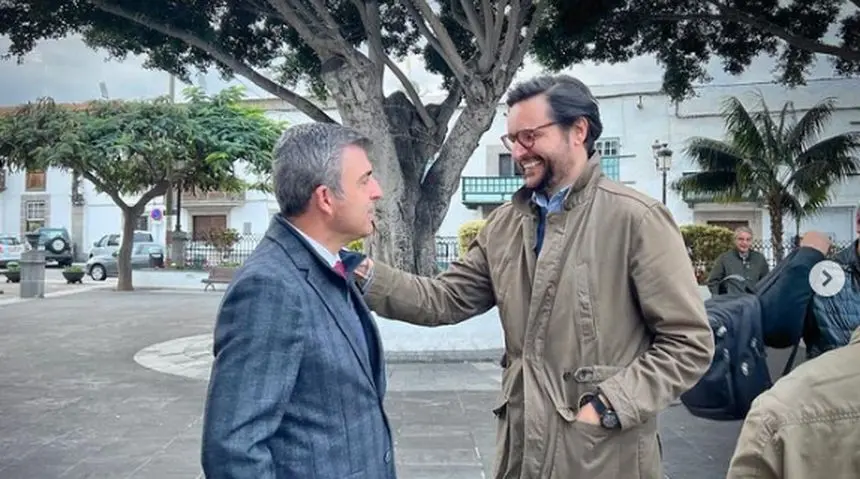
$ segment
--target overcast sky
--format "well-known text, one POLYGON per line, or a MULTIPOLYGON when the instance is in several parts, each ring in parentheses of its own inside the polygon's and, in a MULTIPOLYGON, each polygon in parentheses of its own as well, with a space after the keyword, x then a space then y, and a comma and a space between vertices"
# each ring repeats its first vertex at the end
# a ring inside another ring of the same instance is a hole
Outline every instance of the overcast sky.
MULTIPOLYGON (((19 65, 13 60, 0 62, 0 105, 20 104, 46 95, 62 102, 84 101, 100 97, 99 82, 105 82, 110 97, 123 99, 152 98, 167 93, 169 80, 167 73, 143 69, 141 57, 129 57, 123 62, 107 60, 107 52, 90 50, 78 37, 59 40, 45 41, 19 65)), ((571 73, 590 85, 660 81, 662 70, 651 57, 640 57, 626 64, 612 65, 587 64, 571 69, 571 73)), ((758 61, 742 76, 734 77, 723 73, 717 60, 711 64, 710 72, 716 83, 768 81, 773 79, 773 62, 764 57, 758 61)), ((241 77, 229 82, 222 81, 216 71, 203 75, 205 88, 212 93, 229 84, 240 84, 246 86, 249 97, 268 97, 272 96, 241 77)), ((410 61, 410 75, 420 86, 422 93, 435 93, 441 88, 439 78, 424 71, 420 60, 410 61)), ((820 60, 812 72, 812 77, 827 77, 833 75, 829 61, 820 60)), ((529 62, 520 74, 520 78, 540 73, 540 67, 529 62)), ((397 87, 396 79, 387 73, 386 86, 389 91, 397 87)), ((0 36, 0 52, 6 53, 9 43, 6 38, 0 36)), ((177 96, 183 85, 177 84, 177 96)), ((400 68, 408 69, 403 63, 400 68)))

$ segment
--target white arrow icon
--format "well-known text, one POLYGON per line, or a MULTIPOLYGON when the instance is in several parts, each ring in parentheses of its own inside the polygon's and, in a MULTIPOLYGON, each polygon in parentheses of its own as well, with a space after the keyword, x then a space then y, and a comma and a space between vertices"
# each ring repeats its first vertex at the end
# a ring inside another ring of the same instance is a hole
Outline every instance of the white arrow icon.
POLYGON ((809 281, 813 290, 817 295, 827 297, 833 296, 840 292, 846 282, 846 276, 840 264, 830 260, 823 260, 813 266, 809 274, 809 281))

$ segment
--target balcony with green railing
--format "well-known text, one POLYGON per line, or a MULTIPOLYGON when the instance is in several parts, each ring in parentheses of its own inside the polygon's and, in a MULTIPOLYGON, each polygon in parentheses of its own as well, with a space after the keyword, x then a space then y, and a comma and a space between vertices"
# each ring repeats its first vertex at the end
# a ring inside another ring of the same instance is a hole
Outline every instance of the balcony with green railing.
POLYGON ((512 195, 523 185, 523 178, 520 176, 506 176, 502 177, 498 176, 476 177, 461 177, 461 194, 463 204, 469 207, 488 205, 501 204, 510 200, 512 195))
MULTIPOLYGON (((521 176, 470 176, 461 178, 461 189, 462 203, 470 208, 485 205, 496 205, 504 203, 510 200, 512 195, 522 186, 523 180, 521 176)), ((602 157, 601 162, 601 167, 605 175, 618 182, 620 174, 620 166, 619 157, 602 157)))

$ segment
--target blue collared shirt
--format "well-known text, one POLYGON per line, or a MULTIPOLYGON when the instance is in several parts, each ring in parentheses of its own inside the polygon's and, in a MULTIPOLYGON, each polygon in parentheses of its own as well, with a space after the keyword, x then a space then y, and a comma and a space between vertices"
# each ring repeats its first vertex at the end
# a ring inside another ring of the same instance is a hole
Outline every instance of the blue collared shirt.
POLYGON ((537 230, 535 249, 535 254, 539 255, 543 242, 545 231, 545 225, 548 214, 559 212, 563 209, 564 201, 571 186, 566 186, 549 198, 543 193, 533 192, 532 196, 532 200, 539 208, 539 218, 537 230))

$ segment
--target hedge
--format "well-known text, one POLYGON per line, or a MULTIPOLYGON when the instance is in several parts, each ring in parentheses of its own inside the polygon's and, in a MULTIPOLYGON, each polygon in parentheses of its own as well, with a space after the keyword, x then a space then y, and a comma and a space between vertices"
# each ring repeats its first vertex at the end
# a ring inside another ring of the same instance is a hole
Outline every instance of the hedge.
POLYGON ((486 220, 473 220, 463 223, 458 230, 458 251, 460 256, 464 256, 472 242, 486 223, 486 220))
POLYGON ((706 276, 712 268, 715 261, 720 255, 734 247, 734 232, 726 227, 694 224, 681 226, 680 228, 685 244, 692 249, 692 261, 701 283, 705 280, 701 276, 706 276))
POLYGON ((362 253, 363 251, 363 239, 357 239, 347 244, 346 248, 351 251, 362 253))

